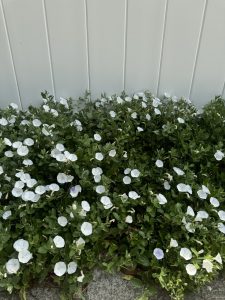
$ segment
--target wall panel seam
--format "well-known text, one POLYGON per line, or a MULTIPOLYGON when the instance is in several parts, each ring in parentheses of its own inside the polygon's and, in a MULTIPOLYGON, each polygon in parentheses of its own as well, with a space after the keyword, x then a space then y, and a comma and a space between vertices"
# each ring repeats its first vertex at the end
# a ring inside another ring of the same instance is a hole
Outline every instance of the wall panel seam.
POLYGON ((205 0, 205 2, 202 16, 202 20, 200 30, 199 36, 197 44, 196 52, 194 61, 193 70, 191 78, 190 88, 189 90, 189 94, 188 98, 191 99, 192 94, 193 90, 193 84, 195 79, 196 73, 197 64, 199 56, 201 42, 202 40, 203 33, 205 22, 207 8, 208 4, 208 0, 205 0))
POLYGON ((89 38, 88 21, 88 5, 87 0, 84 0, 85 12, 85 25, 86 41, 86 47, 87 63, 87 69, 88 85, 88 91, 91 92, 91 85, 90 68, 90 55, 89 42, 89 38))
POLYGON ((128 19, 128 0, 125 0, 125 9, 124 32, 124 51, 123 56, 124 54, 123 60, 124 58, 123 67, 123 89, 125 92, 126 86, 126 70, 127 56, 126 58, 127 54, 127 35, 128 19))
POLYGON ((2 0, 0 0, 0 4, 3 18, 4 30, 5 28, 7 43, 8 45, 10 58, 12 66, 16 88, 18 96, 19 102, 21 109, 23 109, 23 107, 20 90, 18 82, 18 77, 16 71, 14 59, 12 51, 11 41, 10 40, 8 28, 5 14, 4 7, 2 0))
POLYGON ((49 59, 49 63, 51 79, 53 93, 55 100, 56 98, 55 81, 54 77, 53 68, 52 56, 50 43, 49 36, 48 22, 47 17, 46 7, 45 0, 42 0, 43 11, 44 17, 44 22, 46 37, 47 43, 48 55, 49 59))
POLYGON ((169 0, 166 0, 165 7, 164 18, 163 29, 162 40, 161 44, 160 55, 159 68, 158 75, 157 86, 156 95, 159 96, 159 91, 161 76, 162 66, 162 62, 164 50, 165 36, 166 30, 167 18, 168 10, 169 0))

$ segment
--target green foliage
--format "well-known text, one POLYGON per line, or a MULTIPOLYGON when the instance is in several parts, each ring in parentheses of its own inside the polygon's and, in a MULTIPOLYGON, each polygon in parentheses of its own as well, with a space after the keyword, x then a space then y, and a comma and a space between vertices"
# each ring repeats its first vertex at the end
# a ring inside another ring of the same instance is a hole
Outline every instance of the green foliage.
POLYGON ((147 92, 128 97, 124 92, 119 96, 108 97, 104 95, 95 102, 91 102, 89 93, 75 102, 71 99, 57 101, 45 91, 42 95, 43 103, 39 108, 30 106, 26 111, 19 111, 14 103, 0 112, 0 287, 10 292, 20 290, 21 299, 25 299, 26 290, 30 285, 49 280, 62 287, 62 299, 71 299, 73 294, 80 294, 82 290, 91 279, 94 268, 99 267, 109 272, 126 270, 125 278, 137 284, 144 284, 145 290, 141 299, 146 299, 154 290, 154 284, 158 283, 170 293, 172 299, 183 299, 184 293, 188 290, 197 288, 213 279, 222 268, 225 257, 225 191, 224 187, 225 179, 224 147, 225 139, 224 123, 225 117, 225 101, 218 96, 200 112, 191 104, 183 98, 176 100, 169 98, 160 100, 147 92))

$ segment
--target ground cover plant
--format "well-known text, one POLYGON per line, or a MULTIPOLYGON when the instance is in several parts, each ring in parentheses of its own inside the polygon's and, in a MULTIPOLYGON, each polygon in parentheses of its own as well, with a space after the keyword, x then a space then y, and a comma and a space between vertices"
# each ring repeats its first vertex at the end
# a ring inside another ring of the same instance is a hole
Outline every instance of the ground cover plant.
POLYGON ((185 291, 200 287, 213 279, 223 267, 225 256, 225 203, 224 143, 225 101, 218 96, 200 112, 188 100, 166 97, 160 100, 148 92, 136 94, 131 97, 123 93, 119 96, 108 97, 103 94, 100 100, 90 101, 88 93, 78 101, 61 98, 58 102, 46 92, 42 94, 43 104, 39 107, 30 107, 25 111, 20 111, 14 103, 0 110, 0 270, 0 287, 10 293, 19 289, 21 298, 26 300, 26 290, 32 284, 49 279, 62 287, 62 299, 72 299, 72 295, 77 293, 91 280, 93 268, 103 268, 108 271, 121 271, 126 273, 125 277, 135 283, 144 285, 146 289, 142 299, 148 296, 155 284, 159 284, 168 291, 172 299, 183 299, 185 291))

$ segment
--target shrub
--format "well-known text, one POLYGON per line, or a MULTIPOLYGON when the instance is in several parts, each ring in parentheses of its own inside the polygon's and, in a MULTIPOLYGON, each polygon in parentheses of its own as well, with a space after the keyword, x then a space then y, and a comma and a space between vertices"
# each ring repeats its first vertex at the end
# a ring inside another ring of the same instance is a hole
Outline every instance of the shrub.
POLYGON ((25 298, 25 292, 29 285, 49 278, 62 287, 62 299, 69 299, 90 281, 93 269, 99 267, 112 271, 122 271, 128 274, 126 278, 145 285, 147 290, 151 290, 152 284, 158 283, 167 290, 173 299, 183 299, 184 292, 189 289, 195 289, 213 279, 223 267, 222 263, 225 258, 225 240, 224 181, 224 132, 225 102, 218 96, 200 112, 190 103, 182 98, 178 100, 167 98, 161 100, 146 92, 129 97, 124 93, 119 96, 106 97, 106 95, 94 102, 89 101, 89 94, 75 102, 61 98, 58 103, 46 91, 42 96, 44 104, 37 108, 30 106, 27 111, 19 111, 14 103, 0 111, 0 148, 1 152, 0 163, 0 229, 1 233, 0 248, 0 287, 10 292, 19 289, 21 298, 25 298))

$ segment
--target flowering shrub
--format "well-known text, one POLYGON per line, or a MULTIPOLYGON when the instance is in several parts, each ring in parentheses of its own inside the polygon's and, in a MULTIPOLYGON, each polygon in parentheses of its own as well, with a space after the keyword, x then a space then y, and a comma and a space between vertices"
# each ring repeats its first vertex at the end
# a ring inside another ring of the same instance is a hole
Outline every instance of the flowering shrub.
POLYGON ((184 99, 166 98, 162 100, 154 97, 148 92, 138 94, 131 97, 126 95, 107 97, 103 94, 101 99, 91 103, 87 94, 80 102, 83 107, 79 109, 79 101, 74 109, 73 100, 61 98, 58 103, 47 92, 42 94, 44 104, 40 108, 29 107, 27 111, 19 111, 16 105, 12 103, 6 110, 0 110, 0 229, 1 233, 0 246, 0 287, 11 293, 14 289, 21 289, 20 297, 25 299, 25 290, 30 284, 50 278, 64 289, 61 299, 68 299, 91 279, 92 270, 96 267, 102 267, 108 271, 121 270, 127 274, 125 278, 144 284, 149 291, 153 283, 157 282, 170 293, 172 299, 183 299, 184 292, 189 289, 195 289, 213 279, 222 268, 225 257, 225 205, 224 176, 225 102, 218 96, 201 113, 188 101, 184 99))

